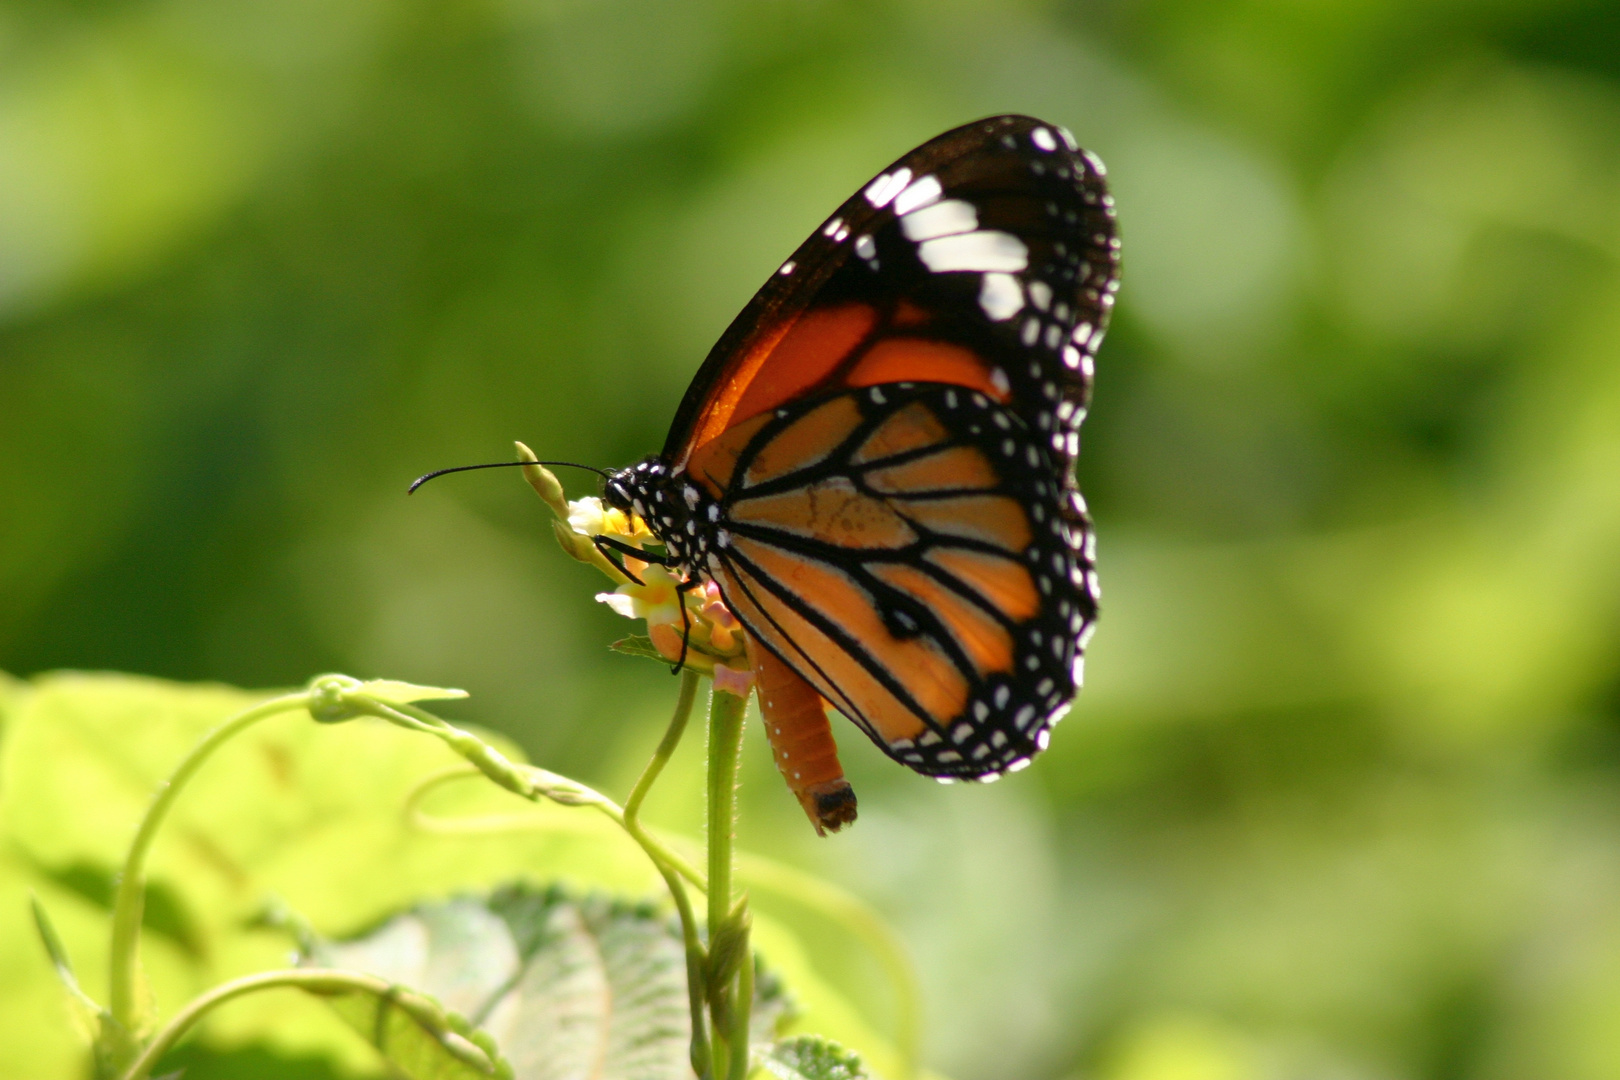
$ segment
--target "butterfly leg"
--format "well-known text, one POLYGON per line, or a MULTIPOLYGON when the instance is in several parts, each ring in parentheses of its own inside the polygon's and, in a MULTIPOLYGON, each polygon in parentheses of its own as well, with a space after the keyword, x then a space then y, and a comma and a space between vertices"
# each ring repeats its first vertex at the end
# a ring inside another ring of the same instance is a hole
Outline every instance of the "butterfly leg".
POLYGON ((676 589, 678 601, 682 616, 682 641, 680 654, 672 669, 672 674, 679 673, 684 666, 689 649, 689 641, 691 628, 690 615, 685 603, 685 594, 702 585, 702 579, 694 575, 678 585, 676 589))
POLYGON ((610 563, 636 585, 646 584, 626 567, 622 556, 627 555, 647 563, 663 566, 670 565, 667 556, 649 552, 603 535, 591 536, 592 544, 610 563))

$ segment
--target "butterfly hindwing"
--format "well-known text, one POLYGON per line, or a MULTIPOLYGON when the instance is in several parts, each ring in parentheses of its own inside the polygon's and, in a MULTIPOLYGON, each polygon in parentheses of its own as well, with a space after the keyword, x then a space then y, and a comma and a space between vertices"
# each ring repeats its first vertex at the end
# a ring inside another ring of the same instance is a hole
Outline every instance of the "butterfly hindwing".
POLYGON ((1016 767, 1044 746, 1048 717, 1072 696, 1076 629, 1090 617, 1083 576, 1067 537, 1050 451, 1016 414, 980 393, 949 385, 920 383, 868 387, 782 407, 763 424, 740 428, 691 462, 698 476, 712 454, 728 461, 730 484, 719 505, 724 538, 710 549, 710 569, 748 631, 898 760, 929 775, 978 777, 1016 767))

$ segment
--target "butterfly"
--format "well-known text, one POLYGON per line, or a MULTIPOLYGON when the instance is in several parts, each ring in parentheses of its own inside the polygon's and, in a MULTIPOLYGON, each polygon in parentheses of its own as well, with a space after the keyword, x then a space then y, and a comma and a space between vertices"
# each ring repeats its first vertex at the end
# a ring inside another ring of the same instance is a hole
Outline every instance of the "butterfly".
POLYGON ((836 708, 894 760, 939 780, 990 780, 1029 765, 1074 697, 1099 602, 1092 527, 1072 475, 1098 348, 1117 290, 1119 243, 1103 165, 1063 128, 1025 116, 1003 115, 950 130, 907 153, 854 194, 782 264, 718 340, 683 397, 660 453, 607 478, 604 502, 640 516, 664 549, 662 559, 690 586, 712 579, 745 631, 776 763, 819 832, 835 831, 855 817, 856 800, 840 766, 826 711, 836 708))

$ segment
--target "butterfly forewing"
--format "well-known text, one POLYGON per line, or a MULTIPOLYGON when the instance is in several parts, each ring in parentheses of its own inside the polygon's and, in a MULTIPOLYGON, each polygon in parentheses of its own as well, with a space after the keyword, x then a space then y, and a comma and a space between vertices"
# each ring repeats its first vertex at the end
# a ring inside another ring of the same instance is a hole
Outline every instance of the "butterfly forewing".
POLYGON ((1090 360, 1107 321, 1117 281, 1117 251, 1112 206, 1099 161, 1077 148, 1066 131, 1027 117, 1005 116, 966 125, 920 146, 874 178, 825 221, 764 286, 717 343, 686 394, 666 442, 664 460, 680 466, 697 446, 761 412, 816 391, 929 377, 980 389, 1035 423, 1046 413, 1057 457, 1068 462, 1075 454, 1059 426, 1076 423, 1089 395, 1090 360))

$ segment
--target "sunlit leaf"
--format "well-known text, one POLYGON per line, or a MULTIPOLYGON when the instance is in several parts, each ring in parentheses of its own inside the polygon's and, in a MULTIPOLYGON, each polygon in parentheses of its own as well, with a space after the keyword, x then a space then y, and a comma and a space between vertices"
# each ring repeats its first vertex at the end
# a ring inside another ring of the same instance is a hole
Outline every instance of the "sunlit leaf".
MULTIPOLYGON (((460 763, 441 743, 368 718, 339 726, 319 725, 299 710, 264 720, 218 750, 180 795, 152 850, 142 967, 164 1016, 200 991, 228 978, 285 965, 285 941, 251 926, 270 896, 279 896, 327 932, 366 925, 425 896, 491 885, 528 866, 626 892, 645 892, 659 881, 641 853, 609 820, 586 811, 530 808, 478 778, 435 790, 426 807, 444 817, 532 812, 535 827, 507 834, 439 836, 414 829, 401 811, 407 796, 422 779, 460 763)), ((240 709, 269 697, 214 685, 190 686, 128 676, 65 674, 43 677, 14 698, 0 746, 0 902, 0 1013, 10 1030, 0 1044, 0 1075, 64 1075, 63 1057, 77 1045, 51 965, 28 916, 27 890, 38 892, 89 990, 101 991, 111 879, 153 791, 206 732, 240 709)), ((259 995, 237 1001, 210 1021, 210 1037, 235 1043, 254 1039, 279 1052, 324 1055, 348 1068, 364 1068, 369 1052, 329 1010, 291 995, 259 995)), ((504 754, 522 756, 509 742, 497 741, 504 754)))
MULTIPOLYGON (((261 928, 268 899, 277 896, 328 935, 372 925, 426 897, 491 887, 524 870, 628 895, 659 894, 663 883, 619 827, 597 812, 524 804, 475 776, 433 789, 420 804, 426 818, 446 824, 446 835, 422 830, 400 811, 422 780, 460 763, 442 744, 368 717, 338 726, 315 724, 302 709, 264 720, 218 750, 181 794, 151 852, 142 967, 162 1017, 224 979, 285 965, 285 941, 261 928)), ((18 1019, 0 1045, 0 1075, 68 1075, 83 1048, 62 1005, 60 985, 28 915, 28 891, 37 891, 91 991, 101 991, 112 877, 152 792, 209 729, 271 695, 117 675, 59 674, 16 686, 0 752, 0 1016, 18 1019)), ((370 1050, 332 1010, 309 998, 282 994, 244 997, 211 1019, 207 1037, 218 1045, 255 1044, 277 1059, 325 1058, 341 1070, 367 1068, 370 1050)), ((793 931, 760 913, 754 921, 754 942, 773 964, 756 976, 755 1039, 768 1043, 784 1013, 774 973, 780 971, 805 1005, 805 1026, 855 1045, 874 1063, 888 1062, 888 1053, 853 1004, 824 979, 793 931)), ((478 1010, 440 987, 453 1014, 478 1010)), ((519 758, 518 749, 496 738, 502 752, 519 758)))
POLYGON ((384 997, 359 992, 321 996, 337 1013, 384 1054, 400 1080, 480 1080, 510 1077, 514 1074, 487 1037, 479 1037, 470 1024, 430 997, 401 988, 384 997))
POLYGON ((775 1043, 761 1058, 761 1064, 779 1080, 863 1080, 868 1076, 858 1055, 829 1040, 816 1036, 798 1036, 775 1043))
MULTIPOLYGON (((684 952, 678 929, 652 906, 611 901, 596 895, 577 900, 559 888, 541 890, 514 884, 481 899, 465 897, 419 906, 392 918, 362 937, 340 942, 316 940, 305 953, 306 964, 366 971, 433 997, 493 1038, 518 1080, 587 1075, 606 1080, 689 1080, 690 1025, 684 952)), ((756 982, 753 1033, 761 1048, 768 1045, 786 1012, 787 1000, 776 980, 764 972, 756 982)), ((347 1002, 340 1012, 370 1038, 377 1012, 347 1002)))

